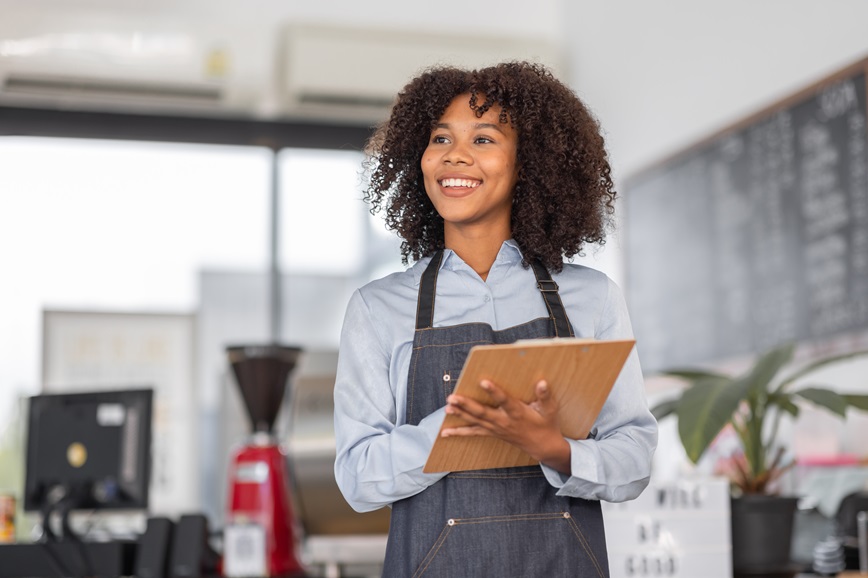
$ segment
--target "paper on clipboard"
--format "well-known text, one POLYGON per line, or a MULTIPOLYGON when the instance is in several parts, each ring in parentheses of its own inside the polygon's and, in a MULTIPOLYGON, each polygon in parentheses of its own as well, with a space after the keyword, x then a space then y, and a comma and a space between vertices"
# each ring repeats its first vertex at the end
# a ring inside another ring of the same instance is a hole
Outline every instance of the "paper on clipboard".
MULTIPOLYGON (((636 340, 600 340, 576 338, 526 339, 512 344, 475 346, 470 351, 453 392, 489 404, 489 394, 479 387, 480 380, 488 379, 523 401, 530 402, 535 398, 534 390, 536 383, 545 378, 559 407, 559 419, 564 436, 573 439, 585 439, 634 345, 636 340)), ((437 436, 423 471, 429 473, 534 465, 538 462, 516 447, 493 437, 444 437, 437 436)), ((457 416, 447 415, 440 430, 466 424, 457 416)))

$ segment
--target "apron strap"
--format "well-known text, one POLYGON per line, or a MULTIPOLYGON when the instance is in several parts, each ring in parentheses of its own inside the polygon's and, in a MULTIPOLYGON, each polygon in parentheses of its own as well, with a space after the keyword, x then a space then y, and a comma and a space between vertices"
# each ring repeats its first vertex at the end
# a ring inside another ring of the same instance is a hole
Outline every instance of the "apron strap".
MULTIPOLYGON (((537 280, 537 285, 542 295, 552 320, 556 337, 574 337, 574 333, 562 302, 558 293, 558 284, 553 281, 549 272, 537 259, 531 263, 537 280)), ((416 322, 416 330, 428 329, 433 327, 434 304, 436 289, 436 282, 443 256, 443 250, 438 250, 433 256, 421 277, 417 303, 416 322)))
POLYGON ((418 295, 416 319, 416 330, 427 329, 433 327, 434 304, 436 289, 436 282, 443 256, 443 250, 439 250, 433 255, 429 264, 421 276, 420 285, 420 289, 418 295))
POLYGON ((531 264, 538 282, 537 285, 543 297, 552 320, 554 324, 555 337, 574 337, 574 333, 559 295, 557 282, 553 281, 549 272, 536 258, 531 264))

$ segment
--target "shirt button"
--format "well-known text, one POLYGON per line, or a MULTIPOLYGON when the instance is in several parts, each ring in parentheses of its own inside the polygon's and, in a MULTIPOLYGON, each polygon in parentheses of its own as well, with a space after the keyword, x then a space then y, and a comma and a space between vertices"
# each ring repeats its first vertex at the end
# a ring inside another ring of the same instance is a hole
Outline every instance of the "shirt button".
POLYGON ((491 299, 489 295, 485 295, 484 298, 484 302, 488 303, 491 299))

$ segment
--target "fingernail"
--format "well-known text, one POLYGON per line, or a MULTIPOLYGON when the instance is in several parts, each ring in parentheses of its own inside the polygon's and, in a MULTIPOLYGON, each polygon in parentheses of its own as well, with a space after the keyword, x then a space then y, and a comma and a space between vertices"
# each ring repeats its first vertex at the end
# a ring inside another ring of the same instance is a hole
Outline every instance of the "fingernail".
POLYGON ((487 381, 481 381, 480 383, 480 387, 487 390, 490 389, 491 385, 491 383, 487 381))

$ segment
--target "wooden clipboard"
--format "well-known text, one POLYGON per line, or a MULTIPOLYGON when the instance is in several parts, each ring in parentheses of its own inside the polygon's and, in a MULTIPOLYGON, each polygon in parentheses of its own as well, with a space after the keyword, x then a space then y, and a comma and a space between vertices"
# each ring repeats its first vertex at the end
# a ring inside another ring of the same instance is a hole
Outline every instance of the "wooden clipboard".
MULTIPOLYGON (((525 402, 535 399, 534 389, 537 382, 545 378, 559 406, 559 419, 564 436, 573 439, 586 439, 636 340, 613 340, 603 341, 575 338, 521 340, 513 344, 476 346, 471 349, 453 392, 489 404, 489 394, 478 385, 482 379, 488 379, 525 402)), ((437 436, 424 468, 426 473, 534 465, 538 462, 516 447, 494 437, 444 437, 437 436)), ((441 429, 465 425, 465 421, 456 416, 446 415, 441 429)))

